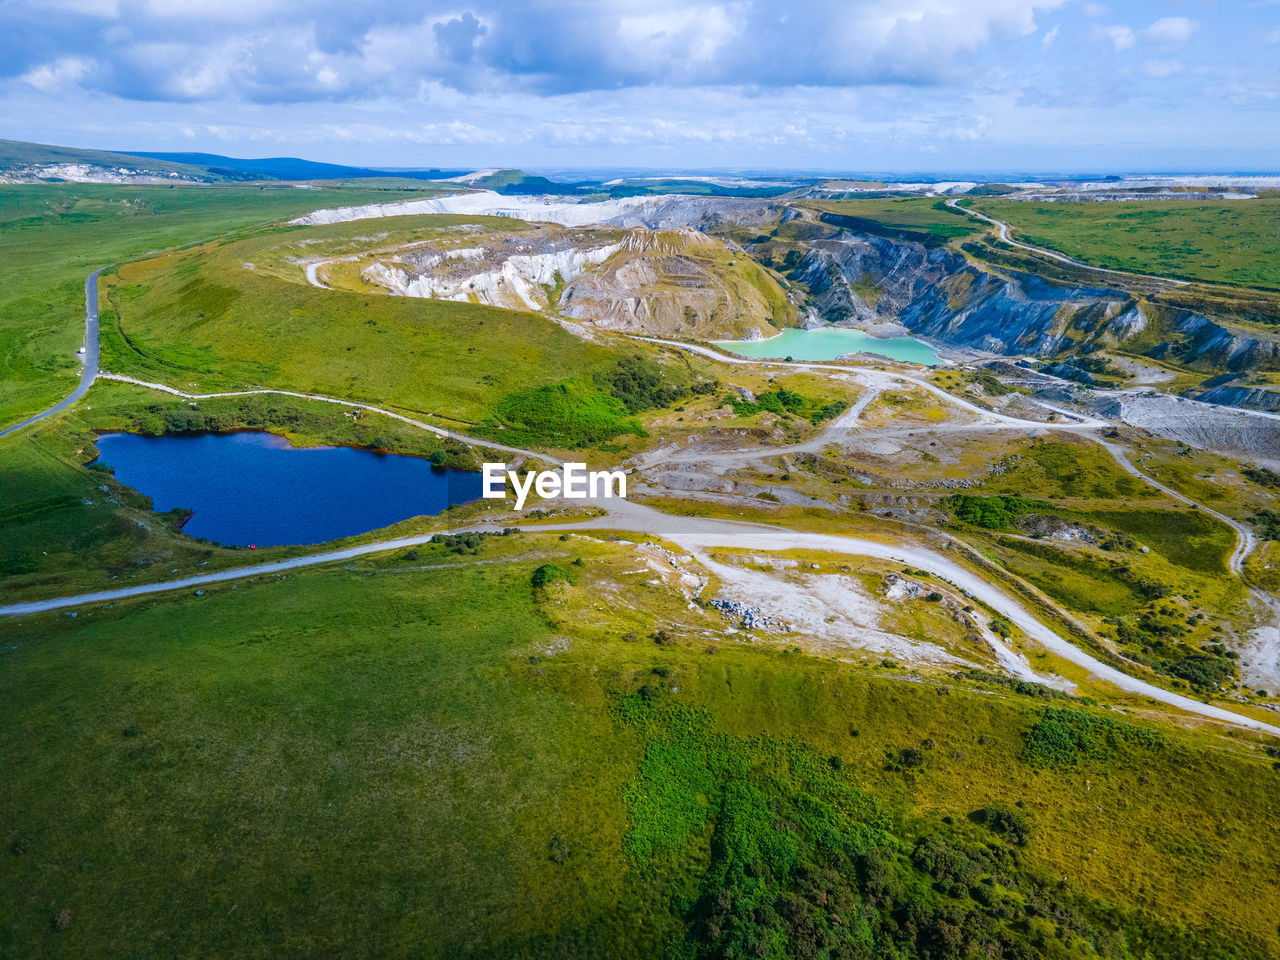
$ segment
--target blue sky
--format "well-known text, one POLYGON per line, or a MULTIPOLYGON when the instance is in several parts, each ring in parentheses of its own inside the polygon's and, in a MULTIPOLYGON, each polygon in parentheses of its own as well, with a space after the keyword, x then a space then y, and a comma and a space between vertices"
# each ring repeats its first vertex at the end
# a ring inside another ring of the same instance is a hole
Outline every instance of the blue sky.
POLYGON ((1213 170, 1277 171, 1280 166, 1280 0, 1158 0, 1120 3, 1005 0, 846 0, 839 2, 528 0, 519 3, 304 0, 6 0, 0 7, 0 115, 3 137, 99 148, 205 151, 240 156, 288 156, 381 166, 485 166, 930 172, 1213 170))

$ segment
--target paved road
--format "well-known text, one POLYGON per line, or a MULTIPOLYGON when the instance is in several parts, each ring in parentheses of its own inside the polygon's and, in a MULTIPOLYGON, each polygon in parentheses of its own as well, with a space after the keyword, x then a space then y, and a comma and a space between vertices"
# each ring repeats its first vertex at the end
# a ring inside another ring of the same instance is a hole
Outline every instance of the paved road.
POLYGON ((90 274, 85 283, 86 305, 86 330, 84 344, 86 352, 83 356, 83 368, 80 382, 68 397, 46 410, 23 421, 0 430, 0 439, 63 411, 85 395, 98 375, 99 359, 99 328, 97 280, 102 267, 90 274))
MULTIPOLYGON (((921 547, 895 546, 848 537, 823 535, 708 518, 675 518, 637 503, 614 501, 603 505, 609 514, 587 523, 544 526, 540 530, 620 526, 669 539, 691 550, 718 545, 774 550, 808 548, 908 562, 943 576, 990 605, 1054 653, 1120 688, 1204 717, 1280 735, 1280 728, 1176 694, 1106 665, 1057 635, 1008 594, 943 556, 921 547)), ((0 616, 28 615, 258 576, 264 576, 430 542, 435 533, 369 544, 179 579, 59 598, 0 606, 0 616)), ((43 413, 5 430, 0 437, 61 411, 83 396, 98 375, 98 311, 96 283, 98 270, 86 280, 86 355, 81 384, 68 398, 43 413)), ((428 431, 472 443, 478 441, 372 406, 315 395, 269 390, 240 391, 228 394, 186 394, 173 388, 119 375, 104 376, 191 398, 258 393, 278 393, 352 406, 390 416, 428 431)), ((1053 426, 992 413, 946 392, 929 382, 904 374, 878 374, 887 380, 913 383, 991 421, 1039 427, 1053 426)), ((730 357, 700 346, 651 338, 638 338, 675 346, 725 362, 798 368, 806 366, 730 357)), ((1231 564, 1237 570, 1250 545, 1251 532, 1218 513, 1207 511, 1245 534, 1231 564)), ((1110 450, 1124 468, 1183 500, 1188 499, 1140 473, 1118 449, 1110 450)), ((1106 425, 1101 421, 1089 420, 1059 427, 1085 432, 1106 425)), ((869 373, 865 368, 821 366, 816 369, 869 373)), ((499 447, 514 453, 534 453, 517 448, 499 447)))
POLYGON ((1015 247, 1073 266, 1118 277, 1151 280, 1176 286, 1188 286, 1190 282, 1170 278, 1100 267, 1079 261, 1052 250, 1024 243, 1012 238, 1009 233, 1011 226, 1007 223, 991 217, 959 204, 958 200, 953 198, 946 201, 947 205, 996 226, 1001 240, 1015 247))
MULTIPOLYGON (((887 544, 858 538, 803 532, 765 525, 710 518, 676 517, 635 502, 613 500, 596 504, 609 511, 607 515, 578 523, 538 525, 531 532, 594 529, 622 529, 660 537, 693 552, 719 547, 772 551, 807 549, 892 560, 930 571, 967 591, 1012 622, 1047 649, 1121 689, 1205 718, 1280 736, 1279 727, 1171 692, 1133 677, 1102 662, 1057 635, 1013 597, 952 560, 924 547, 887 544)), ((0 606, 0 616, 28 615, 259 576, 265 576, 428 543, 434 534, 424 534, 210 573, 162 583, 140 585, 74 596, 0 606)), ((442 533, 460 533, 468 527, 442 533)))

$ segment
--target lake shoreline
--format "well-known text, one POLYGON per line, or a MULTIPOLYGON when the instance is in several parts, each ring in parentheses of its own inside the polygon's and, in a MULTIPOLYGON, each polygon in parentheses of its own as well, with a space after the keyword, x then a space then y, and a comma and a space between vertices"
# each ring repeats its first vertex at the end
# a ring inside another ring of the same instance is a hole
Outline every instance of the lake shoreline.
POLYGON ((152 435, 122 431, 102 431, 97 437, 98 456, 89 465, 109 469, 117 481, 151 499, 153 512, 190 511, 182 534, 224 546, 302 546, 334 541, 362 534, 420 516, 433 516, 481 498, 481 473, 438 465, 428 457, 346 445, 294 446, 286 437, 268 430, 238 429, 152 435))
POLYGON ((893 362, 906 362, 928 367, 946 366, 948 362, 929 344, 913 336, 877 337, 858 329, 838 327, 819 328, 788 328, 771 337, 754 340, 730 340, 708 341, 711 345, 741 357, 762 360, 792 360, 804 362, 828 362, 852 355, 860 354, 893 362))

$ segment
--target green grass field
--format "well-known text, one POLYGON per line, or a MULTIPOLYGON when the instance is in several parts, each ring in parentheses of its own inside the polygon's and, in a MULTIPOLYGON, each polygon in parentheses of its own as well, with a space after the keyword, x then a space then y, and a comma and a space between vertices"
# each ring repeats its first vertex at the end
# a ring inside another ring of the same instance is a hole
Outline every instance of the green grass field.
POLYGON ((0 186, 0 425, 19 420, 69 394, 80 373, 75 351, 82 341, 84 328, 84 280, 93 269, 177 244, 219 235, 265 221, 297 215, 318 207, 399 199, 405 196, 439 192, 437 187, 371 182, 303 190, 290 187, 225 187, 109 186, 68 184, 0 186))
POLYGON ((1009 223, 1024 242, 1054 249, 1087 263, 1108 268, 1219 283, 1280 289, 1280 199, 1231 200, 1202 203, 1190 200, 1104 203, 1038 203, 981 198, 967 201, 973 208, 1009 223))
MULTIPOLYGON (((502 396, 592 372, 610 359, 610 350, 578 339, 543 316, 471 304, 326 290, 265 275, 247 265, 260 253, 276 262, 281 237, 294 242, 311 234, 306 228, 283 228, 243 240, 215 242, 126 265, 104 280, 106 292, 102 322, 103 367, 201 393, 263 385, 393 406, 472 425, 485 419, 502 396)), ((458 218, 424 217, 419 225, 428 232, 455 224, 458 218)), ((317 237, 330 240, 336 231, 321 227, 317 237)))
POLYGON ((945 201, 935 198, 902 198, 884 197, 805 201, 805 205, 822 212, 879 224, 890 230, 922 235, 935 242, 967 237, 982 232, 983 227, 972 218, 946 207, 945 201))
POLYGON ((1006 956, 1261 957, 1276 951, 1276 776, 1268 759, 1244 741, 1089 711, 1046 715, 1042 698, 981 692, 988 684, 865 669, 741 642, 656 644, 646 636, 656 620, 691 617, 678 596, 615 580, 634 563, 633 547, 530 533, 487 541, 475 557, 440 547, 188 595, 81 610, 5 626, 0 755, 10 783, 0 798, 7 868, 0 875, 0 953, 10 956, 311 955, 358 957, 736 956, 746 943, 768 958, 803 955, 814 940, 862 942, 861 956, 961 957, 980 943, 1003 942, 1006 956), (969 818, 993 805, 1009 812, 1024 842, 969 818), (547 561, 571 571, 576 584, 532 588, 532 571, 547 561), (607 584, 613 598, 607 616, 588 615, 607 584))

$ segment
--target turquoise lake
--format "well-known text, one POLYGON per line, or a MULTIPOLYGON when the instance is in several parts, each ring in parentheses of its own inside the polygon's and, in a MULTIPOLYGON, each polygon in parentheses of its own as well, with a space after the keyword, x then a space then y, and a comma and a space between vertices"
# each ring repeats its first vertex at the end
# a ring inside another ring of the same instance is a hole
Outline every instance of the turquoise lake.
POLYGON ((783 359, 788 357, 801 361, 829 361, 846 354, 861 352, 875 354, 894 360, 905 361, 936 367, 945 364, 930 346, 912 337, 874 337, 860 330, 836 328, 806 330, 791 328, 772 338, 753 341, 715 341, 715 345, 740 356, 756 359, 783 359))

